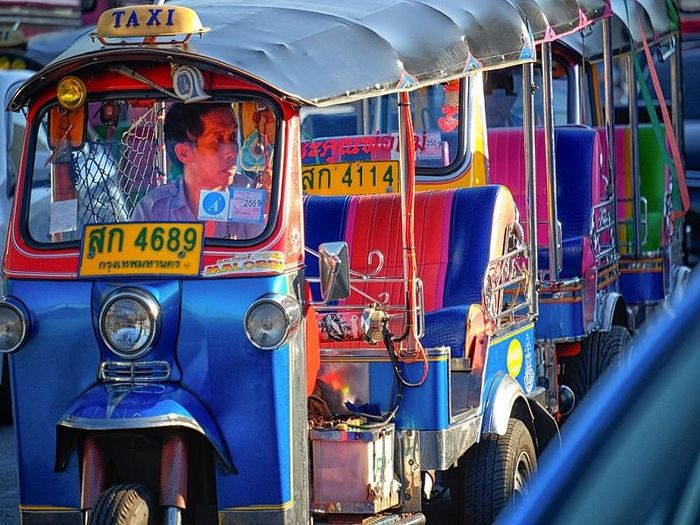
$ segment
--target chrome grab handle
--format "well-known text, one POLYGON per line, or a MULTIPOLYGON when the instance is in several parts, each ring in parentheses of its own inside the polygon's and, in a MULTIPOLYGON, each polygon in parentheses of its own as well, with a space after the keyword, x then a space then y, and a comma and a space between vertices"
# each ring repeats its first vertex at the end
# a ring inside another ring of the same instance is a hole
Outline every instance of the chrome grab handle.
POLYGON ((418 338, 422 338, 425 333, 425 314, 424 289, 422 281, 420 278, 416 278, 416 299, 417 323, 416 330, 418 338))
POLYGON ((557 220, 556 227, 556 234, 557 258, 556 262, 558 271, 561 271, 563 264, 563 234, 561 221, 557 220))
POLYGON ((642 213, 642 217, 639 224, 644 226, 644 233, 641 244, 643 245, 647 243, 648 239, 649 228, 648 221, 648 201, 645 196, 640 196, 640 202, 642 209, 643 207, 642 213))

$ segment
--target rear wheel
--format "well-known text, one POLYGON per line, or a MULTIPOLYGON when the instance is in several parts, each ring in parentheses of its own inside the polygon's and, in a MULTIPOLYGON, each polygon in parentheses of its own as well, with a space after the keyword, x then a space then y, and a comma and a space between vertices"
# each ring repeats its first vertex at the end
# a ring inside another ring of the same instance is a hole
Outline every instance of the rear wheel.
POLYGON ((618 368, 626 357, 631 340, 631 335, 625 326, 613 325, 609 332, 593 332, 581 345, 581 350, 579 354, 573 357, 561 360, 564 367, 560 382, 570 387, 574 393, 576 403, 583 399, 595 382, 608 370, 618 368))
POLYGON ((90 512, 88 525, 154 525, 159 522, 159 508, 154 502, 148 490, 141 484, 122 484, 113 486, 101 493, 95 505, 90 512))
POLYGON ((527 495, 527 481, 536 467, 537 462, 533 440, 528 428, 521 420, 510 418, 506 433, 502 435, 489 435, 468 450, 460 467, 460 495, 459 508, 460 524, 491 524, 512 496, 516 501, 527 495))

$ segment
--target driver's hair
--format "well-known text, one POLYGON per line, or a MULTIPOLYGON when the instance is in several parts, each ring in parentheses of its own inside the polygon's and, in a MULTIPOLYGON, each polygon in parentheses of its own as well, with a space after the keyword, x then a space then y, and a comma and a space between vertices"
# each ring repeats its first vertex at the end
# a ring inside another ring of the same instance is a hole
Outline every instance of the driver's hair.
POLYGON ((164 125, 164 130, 167 154, 170 162, 177 166, 178 170, 182 170, 183 166, 175 152, 175 145, 179 143, 187 142, 195 144, 204 131, 204 124, 202 121, 202 116, 219 109, 228 109, 234 112, 231 103, 202 103, 194 104, 176 103, 171 106, 166 115, 164 125))

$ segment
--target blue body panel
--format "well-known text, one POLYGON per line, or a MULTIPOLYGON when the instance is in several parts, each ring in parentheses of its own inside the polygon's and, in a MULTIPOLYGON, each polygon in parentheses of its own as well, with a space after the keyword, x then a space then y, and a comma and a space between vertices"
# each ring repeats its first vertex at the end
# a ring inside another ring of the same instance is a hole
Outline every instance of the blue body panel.
POLYGON ((244 332, 243 317, 250 304, 266 292, 292 293, 290 275, 247 279, 138 281, 126 279, 110 283, 87 281, 11 281, 11 294, 24 302, 31 313, 32 330, 26 345, 11 357, 20 479, 20 500, 23 505, 43 505, 76 508, 80 503, 80 479, 76 452, 70 456, 66 472, 54 472, 56 435, 55 426, 69 409, 74 417, 105 419, 108 415, 118 421, 156 417, 169 411, 197 423, 224 454, 227 449, 239 474, 232 474, 220 465, 216 470, 219 509, 257 505, 279 507, 292 501, 292 448, 291 413, 292 366, 303 362, 298 337, 276 351, 261 351, 250 344, 244 332), (169 360, 174 371, 173 382, 154 384, 117 402, 109 388, 95 385, 100 360, 122 361, 100 343, 95 321, 102 299, 117 286, 132 286, 148 290, 162 305, 163 323, 161 337, 155 348, 138 360, 169 360))
POLYGON ((625 272, 620 275, 620 291, 629 305, 663 302, 665 300, 664 285, 664 275, 662 271, 648 271, 640 270, 637 272, 625 272))
POLYGON ((520 385, 526 395, 532 393, 537 384, 537 374, 535 354, 535 334, 533 325, 529 324, 512 332, 489 341, 484 377, 484 387, 482 391, 482 410, 487 404, 489 398, 493 395, 492 388, 494 384, 499 382, 504 372, 511 375, 520 385), (513 352, 522 356, 521 364, 518 369, 508 370, 508 353, 511 346, 519 351, 513 352), (518 371, 515 375, 510 373, 518 371))
POLYGON ((544 303, 540 302, 539 307, 539 316, 537 320, 535 329, 538 340, 547 340, 563 338, 575 338, 582 337, 586 335, 583 325, 583 314, 582 301, 576 302, 562 302, 544 303))
MULTIPOLYGON (((404 397, 397 415, 395 423, 397 429, 440 430, 449 427, 449 395, 448 372, 448 360, 446 355, 442 358, 430 359, 428 375, 424 384, 417 388, 410 388, 404 387, 404 397)), ((396 391, 393 368, 388 360, 369 362, 369 381, 370 401, 378 405, 383 412, 391 409, 396 391)), ((416 382, 420 380, 424 365, 420 362, 403 366, 404 378, 410 382, 416 382)))

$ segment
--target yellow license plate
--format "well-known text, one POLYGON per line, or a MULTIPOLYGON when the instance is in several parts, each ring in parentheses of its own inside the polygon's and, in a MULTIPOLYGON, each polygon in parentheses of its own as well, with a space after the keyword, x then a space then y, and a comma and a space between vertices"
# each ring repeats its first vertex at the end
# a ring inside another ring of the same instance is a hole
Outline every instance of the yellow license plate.
POLYGON ((395 161, 368 161, 362 162, 338 163, 314 165, 305 165, 302 169, 303 186, 305 194, 318 195, 347 195, 398 192, 399 182, 399 163, 395 161))
POLYGON ((127 275, 169 275, 192 276, 199 274, 203 242, 203 223, 121 223, 106 225, 86 225, 83 234, 79 275, 86 276, 127 275))

